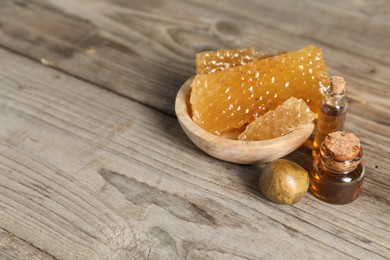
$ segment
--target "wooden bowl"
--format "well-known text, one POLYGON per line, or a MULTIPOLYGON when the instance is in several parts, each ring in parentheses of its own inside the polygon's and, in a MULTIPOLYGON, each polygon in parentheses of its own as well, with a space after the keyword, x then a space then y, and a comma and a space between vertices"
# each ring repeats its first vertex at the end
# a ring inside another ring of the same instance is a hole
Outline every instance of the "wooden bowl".
POLYGON ((192 141, 195 145, 208 154, 214 157, 225 161, 242 164, 265 163, 282 157, 290 153, 300 147, 310 136, 314 127, 314 123, 309 123, 299 129, 281 137, 268 140, 258 141, 242 141, 229 139, 217 136, 205 130, 196 124, 191 118, 188 113, 187 106, 187 96, 191 88, 193 78, 189 78, 182 86, 178 92, 175 103, 175 111, 179 122, 185 133, 192 141))

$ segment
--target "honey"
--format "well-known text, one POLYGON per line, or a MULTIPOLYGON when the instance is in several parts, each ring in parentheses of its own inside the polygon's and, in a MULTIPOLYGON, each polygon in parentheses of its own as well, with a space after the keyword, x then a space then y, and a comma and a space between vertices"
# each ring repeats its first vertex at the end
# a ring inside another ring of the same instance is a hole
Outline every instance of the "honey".
POLYGON ((269 111, 248 125, 243 133, 238 136, 238 140, 249 141, 264 140, 282 136, 289 133, 314 120, 315 116, 303 100, 299 100, 293 97, 291 97, 274 110, 269 111))
POLYGON ((213 51, 203 52, 197 54, 195 62, 197 74, 208 74, 218 72, 230 68, 238 66, 247 64, 254 61, 259 60, 260 56, 257 51, 253 48, 246 48, 244 49, 239 49, 229 50, 229 49, 213 51))
POLYGON ((314 114, 318 114, 320 104, 323 97, 321 91, 324 86, 330 85, 321 49, 311 45, 304 49, 254 61, 247 64, 231 68, 212 74, 197 75, 193 81, 190 101, 194 120, 199 126, 212 133, 219 135, 226 131, 237 129, 253 121, 269 111, 275 109, 290 97, 304 100, 314 114))
POLYGON ((346 204, 356 200, 359 196, 363 189, 363 180, 365 172, 364 164, 361 161, 363 154, 359 139, 350 132, 338 132, 328 134, 320 148, 320 153, 315 159, 313 163, 313 168, 309 174, 310 178, 310 190, 312 194, 321 200, 333 204, 346 204))
POLYGON ((347 99, 345 93, 345 82, 343 78, 339 76, 331 77, 330 86, 327 90, 323 99, 320 109, 316 127, 316 133, 313 144, 313 156, 317 156, 319 148, 321 144, 324 140, 327 134, 337 131, 343 130, 346 116, 347 108, 347 99))

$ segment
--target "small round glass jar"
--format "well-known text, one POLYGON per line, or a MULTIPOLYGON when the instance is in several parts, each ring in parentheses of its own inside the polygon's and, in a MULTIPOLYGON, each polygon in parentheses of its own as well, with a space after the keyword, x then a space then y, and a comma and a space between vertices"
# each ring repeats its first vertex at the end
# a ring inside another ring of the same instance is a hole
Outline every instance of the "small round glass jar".
POLYGON ((322 142, 320 149, 320 154, 315 159, 313 163, 313 167, 309 175, 310 177, 310 192, 319 199, 328 203, 335 204, 346 204, 351 202, 358 198, 363 188, 363 180, 365 172, 365 167, 362 161, 363 151, 359 144, 359 152, 355 157, 349 160, 336 160, 334 155, 327 148, 325 142, 322 142))

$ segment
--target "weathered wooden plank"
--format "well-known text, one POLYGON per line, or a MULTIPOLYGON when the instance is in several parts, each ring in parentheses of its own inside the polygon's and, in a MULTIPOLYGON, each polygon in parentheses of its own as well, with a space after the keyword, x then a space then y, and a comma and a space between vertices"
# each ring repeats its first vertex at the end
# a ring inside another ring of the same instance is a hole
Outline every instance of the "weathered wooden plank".
MULTIPOLYGON (((390 255, 389 219, 384 217, 389 213, 389 195, 386 188, 390 185, 388 143, 390 126, 353 115, 348 124, 359 129, 364 144, 368 172, 364 192, 359 200, 347 206, 334 206, 319 202, 309 194, 300 203, 290 207, 274 204, 263 198, 256 190, 259 169, 264 166, 241 166, 218 161, 202 153, 184 136, 175 118, 86 83, 3 50, 0 51, 0 158, 0 226, 38 248, 57 258, 72 259, 108 258, 113 259, 145 258, 156 259, 210 258, 215 259, 246 259, 300 257, 328 259, 347 258, 384 259, 390 255), (374 128, 387 130, 374 132, 374 128)), ((288 157, 308 167, 310 154, 302 148, 288 157)), ((365 105, 365 109, 379 119, 383 108, 376 105, 365 105)))
POLYGON ((31 1, 7 1, 1 10, 0 23, 0 44, 10 49, 37 60, 42 60, 54 67, 173 115, 173 101, 178 87, 194 72, 193 59, 196 52, 207 49, 228 48, 255 46, 264 51, 293 50, 314 43, 322 47, 331 74, 342 74, 348 81, 349 96, 359 102, 374 103, 389 107, 387 94, 390 80, 390 69, 387 48, 390 44, 388 34, 390 26, 385 14, 385 8, 379 4, 366 5, 371 8, 364 11, 356 3, 350 11, 345 5, 326 6, 316 1, 302 1, 297 3, 289 1, 238 1, 231 1, 218 3, 207 1, 197 1, 197 4, 187 1, 136 2, 132 1, 79 1, 75 0, 63 1, 54 1, 35 0, 31 1), (384 12, 381 20, 371 15, 377 8, 384 12))
POLYGON ((0 228, 0 259, 6 260, 23 259, 29 260, 33 260, 54 259, 51 256, 19 238, 0 228))

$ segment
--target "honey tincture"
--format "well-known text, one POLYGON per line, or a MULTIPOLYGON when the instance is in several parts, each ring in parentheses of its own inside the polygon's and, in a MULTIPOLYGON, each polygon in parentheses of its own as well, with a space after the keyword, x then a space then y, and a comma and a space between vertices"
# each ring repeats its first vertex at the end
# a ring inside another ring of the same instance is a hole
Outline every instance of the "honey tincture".
POLYGON ((333 204, 346 204, 351 202, 358 198, 363 188, 363 180, 365 172, 365 168, 362 159, 363 151, 357 136, 352 133, 344 131, 340 131, 328 134, 320 148, 320 153, 315 159, 313 163, 313 167, 309 174, 310 178, 310 190, 312 194, 321 200, 333 204))
POLYGON ((347 101, 345 87, 346 83, 343 77, 339 76, 334 76, 330 78, 330 85, 327 89, 321 104, 317 122, 316 127, 316 132, 313 144, 313 157, 317 156, 321 144, 324 140, 327 134, 337 131, 343 131, 347 108, 347 101))

